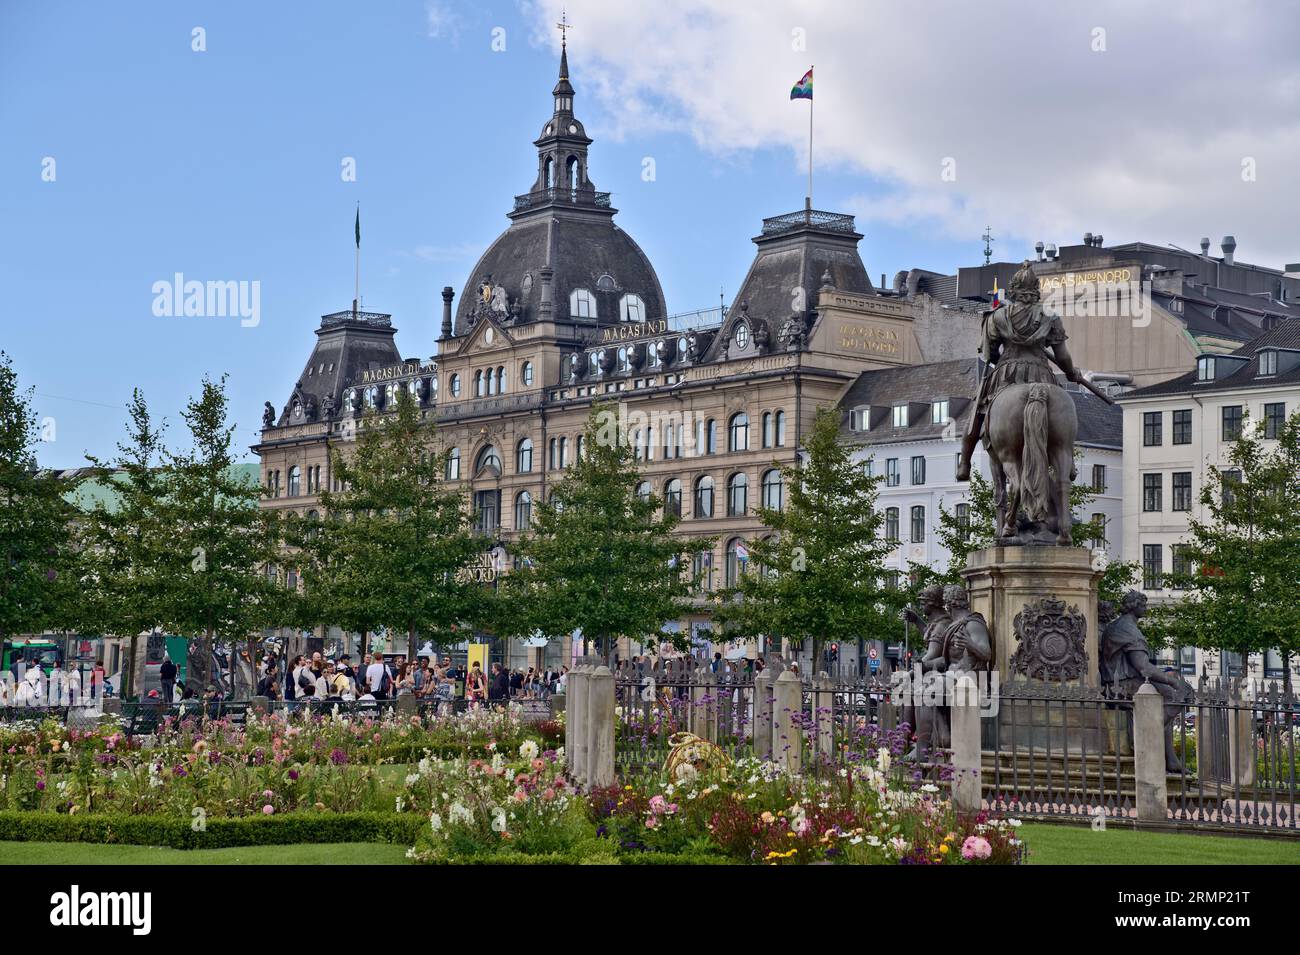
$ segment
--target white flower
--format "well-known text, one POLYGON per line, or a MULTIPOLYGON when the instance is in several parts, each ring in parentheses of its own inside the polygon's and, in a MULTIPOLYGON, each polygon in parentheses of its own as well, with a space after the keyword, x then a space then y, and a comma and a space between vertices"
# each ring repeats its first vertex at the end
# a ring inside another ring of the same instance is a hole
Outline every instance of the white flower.
POLYGON ((909 850, 910 846, 908 842, 900 837, 895 837, 889 840, 889 844, 896 854, 901 857, 909 850))
POLYGON ((407 775, 405 778, 405 782, 407 786, 413 785, 420 780, 420 773, 413 773, 407 775))
POLYGON ((500 807, 495 807, 492 811, 492 817, 491 828, 497 832, 504 832, 507 828, 507 822, 505 810, 500 807))
POLYGON ((524 741, 519 748, 519 754, 521 758, 530 761, 538 756, 539 752, 539 747, 535 741, 530 739, 524 741))
POLYGON ((920 791, 927 793, 935 793, 939 792, 939 787, 932 783, 927 782, 920 787, 920 791))
POLYGON ((436 811, 430 814, 430 824, 433 832, 437 832, 441 830, 442 826, 442 818, 436 811))

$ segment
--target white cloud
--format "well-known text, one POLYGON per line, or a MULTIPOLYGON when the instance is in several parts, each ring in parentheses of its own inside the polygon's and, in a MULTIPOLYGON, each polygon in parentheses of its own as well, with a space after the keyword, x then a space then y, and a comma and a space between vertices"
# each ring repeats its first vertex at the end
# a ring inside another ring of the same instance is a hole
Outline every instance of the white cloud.
POLYGON ((461 17, 450 9, 448 5, 440 0, 426 0, 425 6, 427 35, 431 38, 440 38, 450 36, 453 40, 458 39, 461 27, 461 17))
POLYGON ((991 224, 1007 255, 1022 254, 1035 239, 1073 244, 1085 230, 1106 235, 1107 243, 1132 240, 1193 245, 1200 236, 1236 235, 1240 259, 1273 265, 1300 260, 1293 173, 1300 165, 1300 22, 1286 4, 1225 5, 1215 0, 1182 0, 1177 5, 1100 0, 1085 5, 984 3, 944 0, 836 3, 765 0, 662 0, 655 4, 611 4, 604 0, 540 0, 525 5, 537 41, 559 45, 554 26, 563 5, 573 23, 570 64, 581 95, 598 97, 618 123, 613 135, 632 137, 668 130, 692 136, 701 148, 722 156, 773 145, 790 149, 792 170, 806 162, 808 103, 788 101, 789 90, 811 63, 816 65, 815 164, 863 175, 860 195, 819 199, 876 221, 969 240, 991 224), (956 181, 943 182, 939 173, 945 156, 956 160, 956 181), (1243 158, 1256 160, 1257 181, 1242 181, 1243 158), (791 49, 796 28, 806 35, 806 50, 791 49), (1093 51, 1098 27, 1105 30, 1105 52, 1093 51))

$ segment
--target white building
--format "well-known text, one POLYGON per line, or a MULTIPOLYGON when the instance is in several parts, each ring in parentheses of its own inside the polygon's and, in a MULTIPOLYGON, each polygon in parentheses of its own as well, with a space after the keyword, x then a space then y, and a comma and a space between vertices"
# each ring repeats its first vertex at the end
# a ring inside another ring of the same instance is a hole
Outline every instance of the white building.
MULTIPOLYGON (((1123 558, 1139 562, 1143 570, 1142 586, 1154 603, 1179 599, 1180 593, 1165 586, 1164 575, 1182 565, 1178 547, 1187 539, 1190 518, 1203 516, 1199 499, 1206 467, 1231 468, 1228 457, 1234 438, 1246 423, 1264 422, 1266 437, 1300 407, 1300 318, 1284 321, 1230 354, 1200 355, 1191 371, 1173 379, 1122 395, 1124 455, 1123 478, 1123 558)), ((1238 654, 1184 648, 1176 654, 1184 672, 1214 676, 1238 675, 1243 665, 1238 654)), ((1279 679, 1284 675, 1282 657, 1275 652, 1250 658, 1246 671, 1254 678, 1279 679)), ((1292 661, 1293 674, 1300 680, 1300 658, 1292 661)))
MULTIPOLYGON (((954 478, 959 450, 978 392, 982 362, 973 358, 863 372, 841 401, 840 408, 846 414, 840 437, 855 448, 853 458, 885 479, 879 486, 879 504, 886 517, 886 533, 898 542, 887 563, 904 578, 911 564, 922 564, 946 571, 951 555, 937 535, 941 506, 959 516, 968 504, 969 485, 954 478)), ((1071 385, 1080 423, 1077 444, 1083 452, 1076 481, 1096 488, 1096 493, 1075 517, 1087 521, 1097 514, 1106 516, 1107 541, 1096 543, 1114 557, 1119 553, 1123 509, 1120 501, 1121 412, 1071 385)), ((975 451, 974 465, 987 479, 991 475, 982 446, 975 451)))

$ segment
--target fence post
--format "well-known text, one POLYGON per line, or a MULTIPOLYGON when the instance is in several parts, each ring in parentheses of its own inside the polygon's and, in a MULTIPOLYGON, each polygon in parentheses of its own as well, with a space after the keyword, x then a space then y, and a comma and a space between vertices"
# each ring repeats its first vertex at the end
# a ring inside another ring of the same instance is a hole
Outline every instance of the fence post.
POLYGON ((552 719, 558 719, 560 714, 565 712, 566 708, 566 694, 562 691, 551 695, 550 700, 550 713, 552 719))
POLYGON ((601 665, 594 668, 589 674, 586 690, 588 705, 587 779, 590 788, 605 788, 615 785, 615 691, 613 675, 607 666, 601 665))
POLYGON ((982 807, 981 714, 978 684, 969 673, 963 673, 950 685, 953 695, 950 708, 951 718, 950 732, 952 753, 952 800, 954 809, 960 813, 978 813, 982 807))
POLYGON ((690 731, 701 738, 715 743, 717 739, 716 723, 717 702, 717 680, 709 668, 703 667, 696 672, 695 681, 691 691, 691 708, 690 731))
POLYGON ((1254 736, 1254 709, 1252 701, 1241 695, 1239 686, 1235 686, 1229 696, 1229 703, 1226 712, 1230 782, 1234 788, 1251 787, 1255 784, 1256 764, 1256 746, 1254 736))
POLYGON ((828 761, 833 759, 834 737, 834 691, 834 682, 826 672, 821 671, 814 682, 813 707, 817 730, 817 749, 819 758, 828 761))
POLYGON ((579 785, 585 784, 587 767, 586 762, 586 749, 588 741, 588 728, 587 682, 588 668, 584 665, 578 665, 570 671, 567 682, 567 689, 572 698, 567 710, 566 729, 566 755, 570 773, 579 785))
POLYGON ((799 773, 802 765, 802 729, 800 725, 802 713, 802 685, 800 680, 792 671, 786 670, 775 680, 775 690, 772 708, 772 739, 773 759, 791 773, 799 773))
POLYGON ((1140 822, 1165 822, 1167 818, 1167 768, 1165 762, 1164 699, 1148 681, 1142 685, 1134 696, 1134 753, 1136 794, 1138 818, 1140 822))
POLYGON ((760 759, 772 759, 772 678, 769 672, 765 669, 755 676, 754 682, 753 721, 752 730, 754 753, 760 759))

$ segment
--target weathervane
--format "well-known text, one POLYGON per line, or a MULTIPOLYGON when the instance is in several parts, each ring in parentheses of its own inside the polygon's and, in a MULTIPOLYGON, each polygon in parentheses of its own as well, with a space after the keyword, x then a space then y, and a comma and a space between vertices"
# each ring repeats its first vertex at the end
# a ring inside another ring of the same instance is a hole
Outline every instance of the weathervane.
POLYGON ((991 261, 991 257, 992 251, 991 244, 994 238, 991 234, 991 227, 987 226, 982 237, 985 243, 984 253, 985 259, 985 265, 989 265, 991 261))
POLYGON ((562 35, 562 48, 566 46, 567 37, 566 34, 567 29, 572 27, 572 24, 568 21, 566 12, 562 9, 562 17, 560 22, 556 24, 556 28, 559 29, 562 35))

